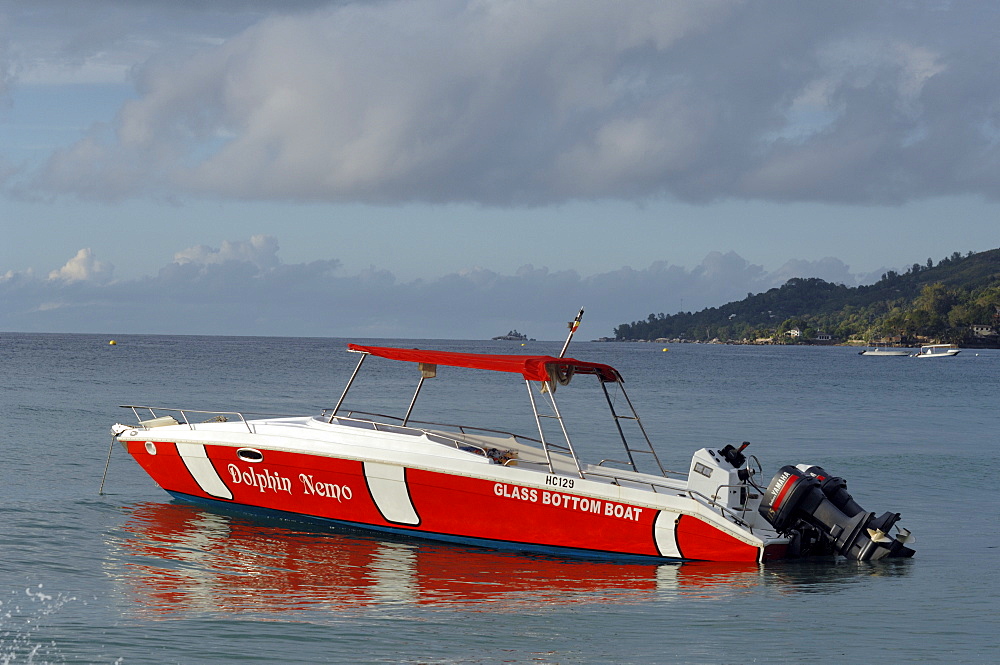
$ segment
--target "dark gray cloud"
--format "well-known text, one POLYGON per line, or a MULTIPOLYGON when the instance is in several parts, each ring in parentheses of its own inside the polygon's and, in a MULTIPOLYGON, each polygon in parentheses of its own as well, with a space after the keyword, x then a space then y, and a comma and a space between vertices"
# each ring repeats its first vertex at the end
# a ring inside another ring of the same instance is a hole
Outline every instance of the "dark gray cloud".
POLYGON ((995 200, 1000 179, 1000 78, 995 45, 1000 9, 989 3, 894 2, 704 1, 621 0, 613 3, 546 2, 394 1, 365 3, 233 2, 220 3, 104 3, 109 20, 88 19, 78 7, 66 21, 79 21, 72 51, 91 56, 100 44, 115 44, 130 63, 139 97, 123 105, 109 135, 96 134, 56 152, 30 185, 38 190, 108 200, 155 194, 185 194, 228 198, 380 203, 473 201, 490 205, 542 205, 577 199, 674 197, 692 202, 731 198, 885 204, 947 194, 978 194, 995 200), (192 29, 200 15, 205 27, 192 29))
POLYGON ((220 44, 267 17, 278 13, 289 14, 342 4, 327 0, 89 0, 0 0, 0 72, 7 72, 14 82, 48 84, 121 83, 129 73, 150 60, 181 60, 204 48, 220 44))
POLYGON ((589 276, 525 265, 512 276, 481 269, 450 273, 432 280, 399 281, 391 272, 373 267, 357 274, 347 276, 336 259, 289 265, 279 260, 277 239, 258 235, 249 240, 226 242, 219 248, 199 246, 177 251, 175 259, 152 276, 131 280, 113 280, 113 267, 85 248, 60 268, 42 273, 33 271, 0 273, 0 330, 26 331, 385 337, 486 338, 515 328, 541 339, 558 339, 564 332, 563 324, 581 306, 587 306, 587 337, 611 336, 614 326, 657 312, 667 313, 716 306, 783 283, 789 277, 819 276, 829 279, 850 278, 847 266, 833 258, 817 262, 792 261, 773 274, 733 253, 711 253, 693 270, 658 262, 642 269, 626 268, 589 276))

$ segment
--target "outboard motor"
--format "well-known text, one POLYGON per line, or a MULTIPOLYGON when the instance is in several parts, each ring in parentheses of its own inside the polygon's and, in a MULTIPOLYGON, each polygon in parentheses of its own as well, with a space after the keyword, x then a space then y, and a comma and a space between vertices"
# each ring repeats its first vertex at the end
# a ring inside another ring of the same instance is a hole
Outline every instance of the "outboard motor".
POLYGON ((874 560, 886 557, 911 557, 915 552, 905 545, 913 540, 908 531, 898 526, 895 538, 889 537, 888 533, 901 516, 897 513, 886 513, 876 519, 874 513, 864 511, 846 490, 846 482, 842 478, 830 477, 822 467, 803 465, 797 467, 789 465, 781 468, 772 479, 764 495, 759 512, 776 530, 791 537, 793 548, 809 554, 833 553, 861 561, 874 560))

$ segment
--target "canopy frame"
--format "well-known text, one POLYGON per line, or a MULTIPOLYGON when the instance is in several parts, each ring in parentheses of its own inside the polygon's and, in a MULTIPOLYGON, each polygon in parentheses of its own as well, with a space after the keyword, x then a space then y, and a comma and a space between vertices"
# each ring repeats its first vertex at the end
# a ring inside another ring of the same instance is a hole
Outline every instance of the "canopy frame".
POLYGON ((627 465, 635 472, 639 472, 636 453, 650 454, 661 475, 666 476, 668 472, 662 465, 632 403, 625 390, 621 376, 616 369, 608 365, 567 358, 546 356, 496 355, 366 346, 349 344, 348 351, 361 354, 359 360, 341 396, 329 417, 328 422, 333 423, 366 358, 370 355, 419 364, 421 375, 402 421, 403 426, 407 425, 425 380, 434 376, 437 371, 429 369, 433 364, 522 374, 528 391, 529 400, 545 458, 545 464, 550 474, 557 474, 552 452, 566 454, 573 462, 575 474, 584 480, 587 475, 579 460, 555 398, 556 386, 568 383, 568 378, 578 373, 597 376, 621 441, 628 457, 627 465), (631 446, 621 425, 621 420, 630 420, 636 422, 643 442, 638 446, 631 446), (608 391, 607 383, 616 383, 631 415, 619 414, 608 391), (551 414, 540 413, 533 389, 532 381, 539 381, 551 407, 551 414), (557 442, 546 437, 543 419, 555 419, 558 423, 562 442, 557 442))

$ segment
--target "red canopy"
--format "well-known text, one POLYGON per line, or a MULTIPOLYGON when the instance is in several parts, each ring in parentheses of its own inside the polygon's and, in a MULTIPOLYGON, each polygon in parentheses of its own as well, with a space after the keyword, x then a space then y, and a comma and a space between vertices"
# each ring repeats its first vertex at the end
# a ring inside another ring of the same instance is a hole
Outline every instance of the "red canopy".
POLYGON ((592 374, 598 375, 603 382, 620 382, 621 378, 617 370, 609 365, 582 361, 571 358, 559 358, 551 356, 535 356, 465 353, 386 347, 363 346, 349 343, 348 350, 367 353, 389 359, 506 372, 519 373, 527 380, 548 381, 553 379, 548 369, 551 365, 564 375, 570 367, 575 373, 592 374))

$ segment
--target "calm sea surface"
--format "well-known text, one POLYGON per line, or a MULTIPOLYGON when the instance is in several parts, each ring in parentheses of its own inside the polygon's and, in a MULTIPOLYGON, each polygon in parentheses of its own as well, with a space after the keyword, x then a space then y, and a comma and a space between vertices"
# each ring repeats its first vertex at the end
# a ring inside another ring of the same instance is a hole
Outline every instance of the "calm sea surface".
MULTIPOLYGON (((685 469, 693 449, 750 440, 768 479, 783 463, 815 463, 848 480, 850 492, 867 511, 898 511, 917 538, 915 559, 861 564, 829 560, 768 565, 645 565, 576 561, 324 530, 295 522, 215 512, 172 501, 116 446, 103 496, 98 494, 114 421, 130 418, 120 403, 309 415, 335 403, 357 358, 337 339, 128 336, 66 335, 0 334, 0 663, 797 663, 802 662, 983 663, 1000 661, 1000 351, 964 351, 955 359, 870 358, 846 348, 747 347, 573 342, 569 355, 616 365, 667 467, 685 469)), ((426 387, 414 417, 490 425, 531 433, 524 385, 519 379, 443 370, 426 387)), ((414 368, 372 359, 348 406, 392 413, 404 411, 416 380, 414 368)), ((385 345, 494 352, 557 353, 561 344, 396 340, 385 345)), ((587 457, 609 457, 598 444, 604 433, 569 421, 570 432, 587 457)), ((588 415, 574 384, 558 392, 569 418, 588 415)))

